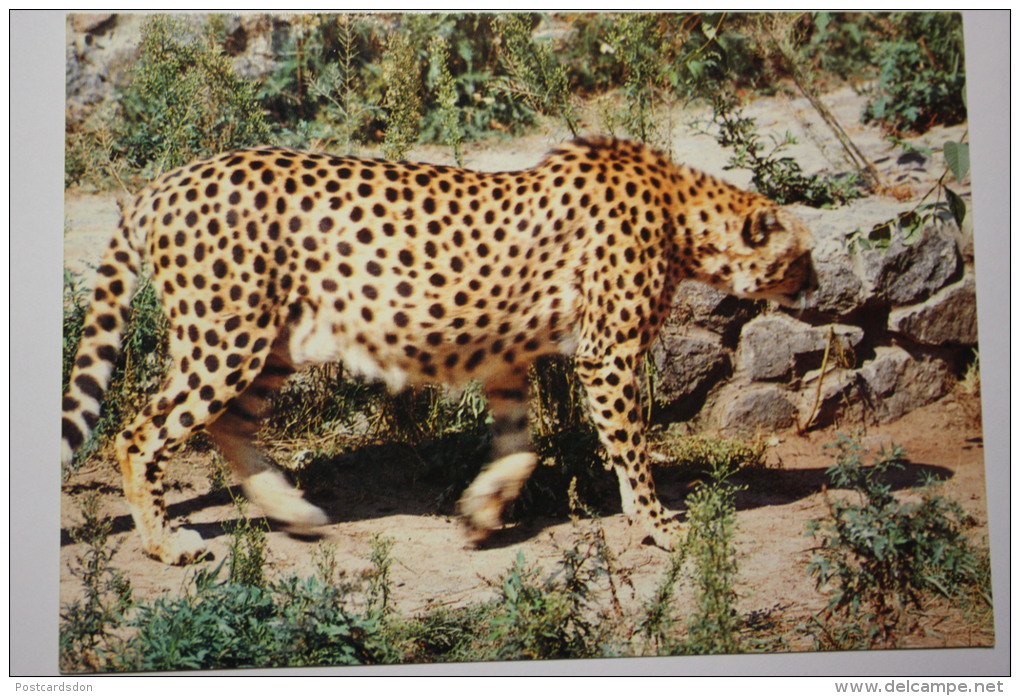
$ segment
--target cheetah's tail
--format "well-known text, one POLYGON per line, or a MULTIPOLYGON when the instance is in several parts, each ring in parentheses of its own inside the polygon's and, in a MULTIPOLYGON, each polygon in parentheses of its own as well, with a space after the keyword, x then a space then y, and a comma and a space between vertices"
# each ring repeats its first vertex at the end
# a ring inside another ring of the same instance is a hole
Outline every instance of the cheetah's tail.
POLYGON ((101 402, 109 383, 120 348, 125 325, 129 316, 130 302, 137 286, 141 267, 141 258, 131 230, 122 217, 119 230, 111 240, 99 267, 91 304, 85 320, 82 337, 76 356, 67 391, 63 398, 62 441, 61 460, 65 465, 71 462, 75 451, 88 440, 99 419, 101 402))

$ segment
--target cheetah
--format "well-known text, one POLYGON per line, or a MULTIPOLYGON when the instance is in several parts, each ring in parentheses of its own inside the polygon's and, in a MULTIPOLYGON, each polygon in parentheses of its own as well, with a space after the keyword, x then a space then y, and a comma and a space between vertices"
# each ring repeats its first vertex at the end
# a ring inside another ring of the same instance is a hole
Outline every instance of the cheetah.
POLYGON ((551 353, 571 354, 606 455, 617 473, 623 513, 660 547, 674 546, 678 520, 656 498, 634 370, 666 319, 679 281, 694 278, 736 295, 795 305, 812 289, 811 234, 803 223, 771 201, 688 167, 674 165, 661 152, 633 141, 591 137, 562 144, 529 170, 484 173, 434 164, 383 161, 270 147, 239 150, 202 160, 160 176, 123 207, 119 226, 104 254, 63 409, 63 459, 66 463, 94 429, 128 316, 129 300, 146 265, 169 321, 170 372, 163 386, 115 440, 124 491, 145 552, 168 565, 192 562, 205 552, 199 532, 170 526, 163 499, 163 473, 171 452, 189 437, 204 430, 237 473, 247 494, 269 516, 301 532, 329 523, 326 514, 304 498, 251 440, 273 392, 301 367, 334 361, 369 380, 381 380, 392 390, 425 383, 481 383, 494 419, 491 459, 460 499, 458 510, 470 539, 480 541, 501 525, 501 514, 537 465, 528 438, 528 369, 537 357, 551 353))

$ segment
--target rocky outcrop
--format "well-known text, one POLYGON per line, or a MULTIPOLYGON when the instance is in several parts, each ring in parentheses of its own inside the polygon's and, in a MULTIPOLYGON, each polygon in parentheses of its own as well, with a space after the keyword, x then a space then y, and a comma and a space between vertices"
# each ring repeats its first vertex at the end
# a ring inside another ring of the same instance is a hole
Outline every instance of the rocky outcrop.
POLYGON ((732 431, 772 430, 812 424, 886 422, 939 398, 951 390, 958 370, 972 357, 977 338, 975 286, 971 268, 961 251, 961 233, 954 223, 932 217, 908 243, 895 233, 887 249, 862 250, 853 243, 853 231, 896 217, 897 209, 871 200, 835 210, 798 210, 817 236, 815 258, 820 287, 806 307, 796 313, 757 303, 740 301, 695 283, 685 283, 678 294, 674 312, 652 354, 657 373, 657 398, 663 419, 694 418, 699 426, 732 431))

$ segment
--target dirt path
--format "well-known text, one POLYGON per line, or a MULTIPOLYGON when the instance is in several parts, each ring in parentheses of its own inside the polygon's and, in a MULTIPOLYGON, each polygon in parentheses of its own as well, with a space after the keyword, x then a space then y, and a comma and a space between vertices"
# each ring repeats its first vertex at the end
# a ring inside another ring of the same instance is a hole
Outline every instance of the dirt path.
MULTIPOLYGON (((456 520, 431 505, 440 492, 433 486, 412 480, 407 467, 395 462, 372 474, 370 486, 354 472, 342 471, 335 496, 318 500, 337 521, 325 529, 323 540, 333 545, 341 577, 352 579, 370 568, 371 539, 379 534, 393 540, 393 602, 405 617, 438 606, 454 607, 492 599, 519 552, 547 575, 566 549, 574 546, 585 533, 601 528, 616 559, 617 571, 630 583, 619 588, 618 597, 625 612, 637 612, 663 577, 670 556, 642 541, 619 514, 595 520, 538 519, 504 529, 486 549, 467 547, 456 520)), ((823 608, 826 598, 817 591, 807 569, 813 543, 806 531, 808 522, 826 515, 825 469, 833 462, 823 446, 836 440, 832 430, 800 435, 785 432, 768 452, 769 469, 742 480, 749 488, 737 498, 738 608, 743 613, 760 612, 788 630, 823 608)), ((906 489, 923 469, 946 478, 945 493, 960 502, 975 521, 973 536, 978 539, 987 533, 983 452, 980 430, 973 418, 974 398, 958 393, 914 412, 898 422, 869 430, 863 441, 874 448, 895 443, 906 447, 911 463, 897 485, 906 489)), ((63 485, 61 601, 80 596, 81 586, 65 569, 84 549, 68 540, 67 530, 80 521, 77 501, 85 491, 100 491, 104 513, 114 517, 114 542, 121 545, 112 565, 130 577, 137 601, 182 591, 195 569, 164 566, 142 555, 112 462, 103 462, 73 476, 63 485)), ((169 467, 168 502, 172 518, 200 531, 217 561, 225 557, 230 539, 223 526, 239 517, 228 492, 210 493, 211 454, 189 454, 169 467)), ((297 539, 275 528, 268 536, 267 563, 271 576, 312 575, 318 541, 297 539)), ((910 643, 929 647, 968 645, 988 641, 989 635, 955 631, 911 638, 910 643)), ((660 475, 660 494, 668 506, 682 508, 687 484, 660 475)), ((690 587, 680 590, 679 607, 692 602, 690 587)), ((807 639, 790 649, 810 649, 807 639)))

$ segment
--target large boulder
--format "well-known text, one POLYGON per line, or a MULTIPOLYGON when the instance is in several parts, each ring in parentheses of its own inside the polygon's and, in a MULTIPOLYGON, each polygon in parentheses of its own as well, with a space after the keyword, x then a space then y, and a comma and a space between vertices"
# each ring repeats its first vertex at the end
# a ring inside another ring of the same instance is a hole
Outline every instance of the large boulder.
POLYGON ((977 343, 977 316, 975 282, 972 274, 968 273, 961 281, 940 290, 922 303, 891 310, 888 320, 888 329, 908 338, 913 342, 930 345, 953 345, 972 346, 977 343))
POLYGON ((747 324, 741 333, 737 363, 738 371, 752 381, 790 381, 795 375, 820 366, 831 335, 840 354, 852 354, 865 336, 861 327, 843 325, 813 326, 783 314, 770 314, 758 317, 747 324))

